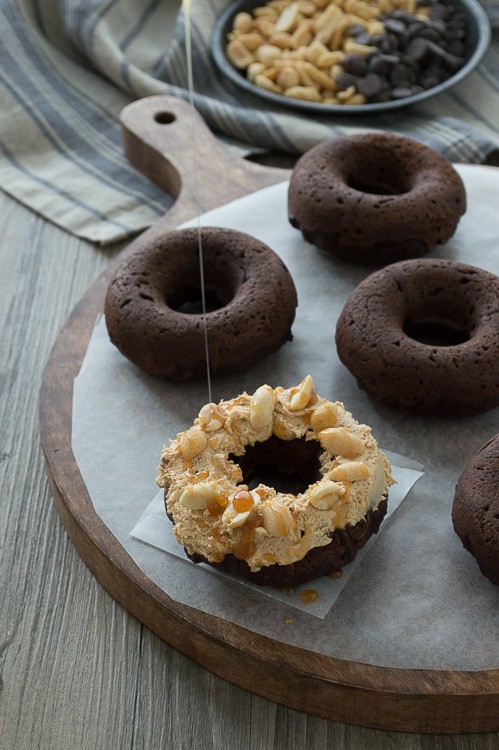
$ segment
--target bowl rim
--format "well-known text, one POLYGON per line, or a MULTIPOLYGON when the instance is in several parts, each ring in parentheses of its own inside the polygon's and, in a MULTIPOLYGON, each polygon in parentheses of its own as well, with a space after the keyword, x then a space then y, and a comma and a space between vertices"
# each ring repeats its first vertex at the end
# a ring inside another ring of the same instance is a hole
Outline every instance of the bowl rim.
POLYGON ((458 10, 466 13, 473 19, 477 38, 477 43, 472 53, 461 68, 440 84, 424 91, 402 99, 362 105, 346 105, 325 104, 286 97, 259 87, 250 81, 232 65, 225 53, 225 37, 227 24, 240 10, 249 10, 264 4, 266 0, 234 0, 218 16, 213 27, 211 38, 211 52, 215 63, 220 72, 241 88, 254 95, 278 105, 297 110, 307 111, 325 115, 330 114, 349 114, 364 115, 393 110, 413 105, 435 96, 458 84, 477 68, 488 50, 491 39, 491 28, 489 19, 484 9, 477 0, 451 0, 458 10))

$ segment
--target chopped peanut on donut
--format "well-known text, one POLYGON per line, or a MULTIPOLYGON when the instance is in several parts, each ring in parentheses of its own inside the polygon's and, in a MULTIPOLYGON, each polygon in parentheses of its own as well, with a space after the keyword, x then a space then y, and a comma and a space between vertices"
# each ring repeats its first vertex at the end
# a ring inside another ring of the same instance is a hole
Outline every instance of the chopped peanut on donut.
POLYGON ((353 526, 377 510, 386 499, 387 489, 392 482, 389 463, 378 447, 369 427, 357 423, 340 402, 332 403, 317 395, 311 375, 307 375, 297 386, 287 388, 262 385, 251 394, 244 393, 233 399, 203 406, 193 426, 176 437, 163 449, 157 479, 158 485, 164 488, 167 513, 174 523, 174 534, 190 555, 217 564, 229 556, 248 566, 248 570, 255 573, 270 566, 286 566, 302 560, 310 550, 327 545, 335 531, 353 526), (264 474, 272 464, 286 465, 285 477, 298 473, 292 488, 276 488, 264 474), (251 484, 254 473, 264 472, 259 481, 251 484), (190 462, 185 462, 185 450, 190 462))

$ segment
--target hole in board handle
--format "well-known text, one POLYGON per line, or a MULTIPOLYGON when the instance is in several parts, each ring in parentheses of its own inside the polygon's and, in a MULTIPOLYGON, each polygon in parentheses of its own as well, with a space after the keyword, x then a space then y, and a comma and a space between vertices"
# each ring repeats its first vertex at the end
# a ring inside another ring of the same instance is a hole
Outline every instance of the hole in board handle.
POLYGON ((157 123, 162 124, 170 124, 175 121, 176 117, 173 113, 166 111, 161 111, 154 114, 154 119, 157 123))

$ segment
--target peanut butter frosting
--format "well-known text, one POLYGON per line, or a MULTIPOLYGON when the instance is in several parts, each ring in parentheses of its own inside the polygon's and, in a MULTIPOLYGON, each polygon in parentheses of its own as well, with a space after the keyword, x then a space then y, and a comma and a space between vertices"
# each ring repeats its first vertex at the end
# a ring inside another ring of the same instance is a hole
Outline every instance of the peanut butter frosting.
POLYGON ((228 553, 246 561, 253 572, 274 564, 286 565, 302 559, 310 549, 328 544, 333 531, 358 522, 385 497, 389 486, 393 483, 389 461, 377 445, 370 427, 358 423, 339 401, 331 402, 315 394, 313 378, 308 374, 297 386, 289 388, 262 385, 251 395, 244 393, 230 400, 206 404, 188 430, 177 435, 162 451, 156 484, 165 489, 166 512, 173 522, 176 539, 190 555, 200 555, 210 562, 221 562, 228 553), (297 495, 279 491, 261 482, 250 490, 237 461, 249 447, 273 437, 283 441, 303 440, 317 442, 319 467, 318 478, 297 495))

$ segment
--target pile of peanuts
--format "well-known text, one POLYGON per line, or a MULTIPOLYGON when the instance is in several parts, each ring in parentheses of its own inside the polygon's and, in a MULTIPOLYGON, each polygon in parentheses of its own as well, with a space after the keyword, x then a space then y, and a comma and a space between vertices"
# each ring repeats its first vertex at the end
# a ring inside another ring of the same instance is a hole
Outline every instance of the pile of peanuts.
POLYGON ((246 72, 247 78, 256 85, 276 94, 310 102, 339 105, 360 105, 366 103, 366 98, 353 84, 344 89, 337 83, 343 72, 342 62, 348 55, 367 56, 378 51, 376 47, 356 42, 352 31, 364 30, 368 35, 384 34, 384 23, 378 16, 398 10, 413 14, 415 19, 427 22, 429 8, 415 4, 417 0, 379 0, 368 2, 361 0, 270 0, 267 4, 256 8, 251 13, 241 12, 235 15, 226 50, 227 56, 235 67, 246 72))

